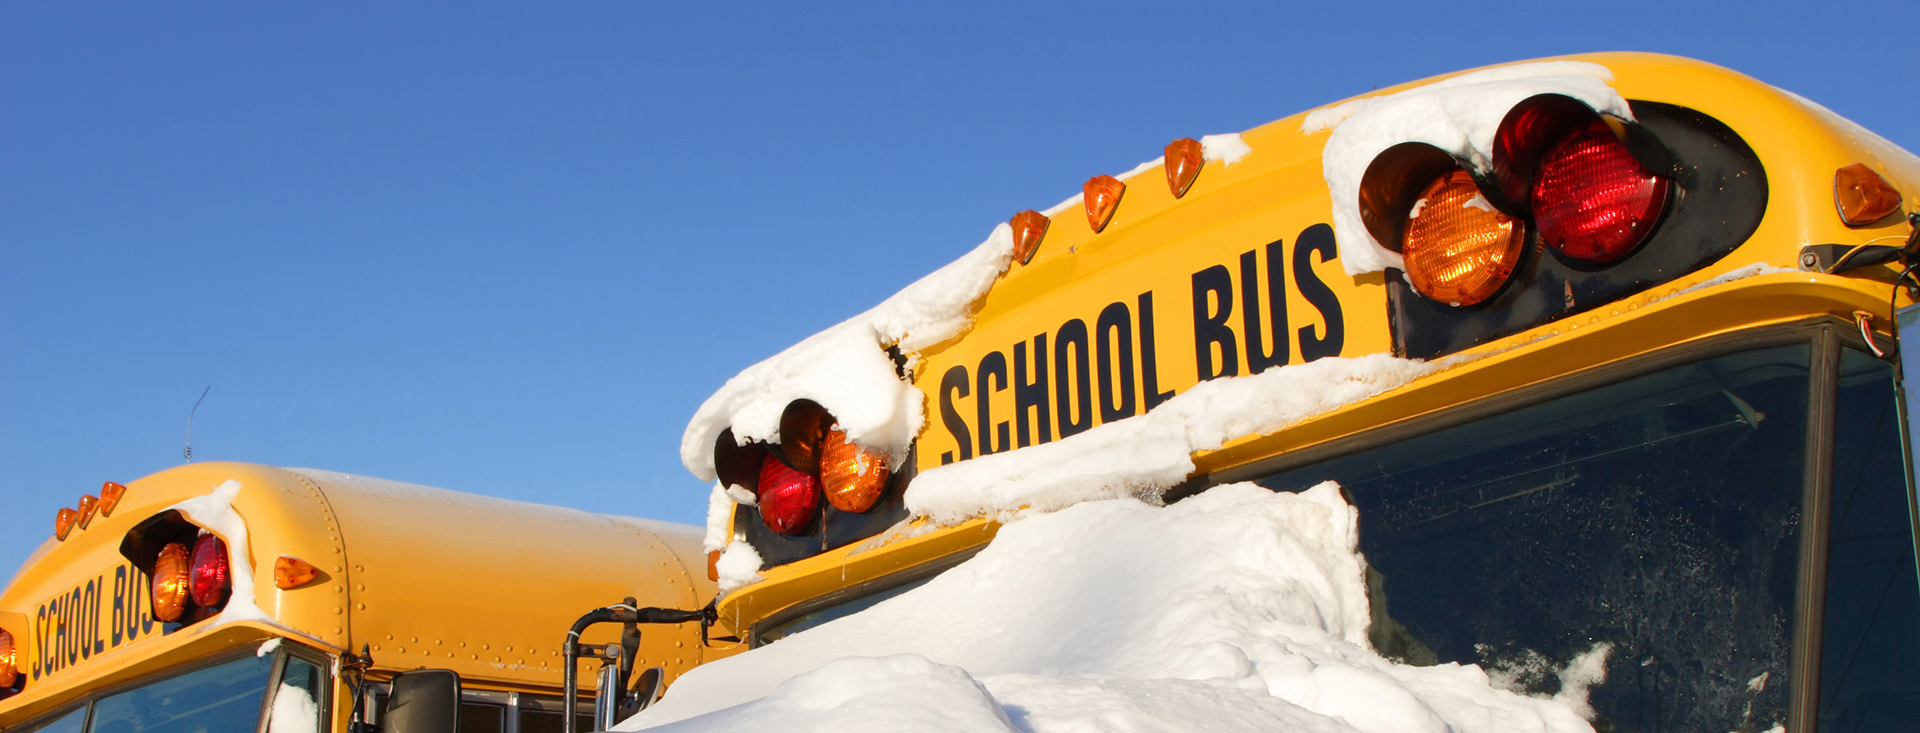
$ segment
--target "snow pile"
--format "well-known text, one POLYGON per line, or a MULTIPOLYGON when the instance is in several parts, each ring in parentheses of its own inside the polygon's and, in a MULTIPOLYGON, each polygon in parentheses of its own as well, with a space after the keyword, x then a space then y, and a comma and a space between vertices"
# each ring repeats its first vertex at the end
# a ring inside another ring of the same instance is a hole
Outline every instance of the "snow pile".
POLYGON ((916 476, 905 494, 905 504, 914 515, 927 517, 944 526, 980 516, 1007 518, 1013 513, 1054 511, 1084 501, 1129 497, 1155 502, 1165 490, 1185 481, 1194 471, 1193 451, 1219 449, 1226 441, 1244 436, 1271 433, 1296 422, 1375 396, 1454 363, 1454 359, 1429 363, 1378 354, 1352 358, 1326 358, 1249 375, 1204 381, 1146 414, 1100 426, 1061 440, 929 469, 916 476))
POLYGON ((1389 95, 1356 100, 1311 112, 1302 123, 1303 134, 1332 128, 1322 157, 1324 174, 1333 202, 1333 217, 1340 258, 1347 274, 1355 276, 1403 265, 1399 254, 1382 246, 1365 227, 1359 208, 1359 190, 1364 172, 1378 154, 1405 141, 1431 144, 1482 170, 1489 169, 1492 146, 1500 122, 1515 104, 1538 94, 1559 94, 1581 101, 1597 111, 1624 119, 1634 119, 1625 100, 1607 84, 1613 74, 1602 65, 1585 62, 1556 61, 1515 65, 1469 73, 1389 95))
POLYGON ((1239 133, 1202 136, 1201 141, 1203 162, 1221 161, 1224 167, 1230 167, 1252 152, 1239 133))
POLYGON ((750 543, 743 541, 733 541, 726 545, 715 566, 719 591, 724 594, 763 579, 759 571, 764 565, 764 559, 750 543))
POLYGON ((742 444, 752 440, 778 441, 779 420, 787 405, 798 398, 812 399, 828 409, 855 444, 903 457, 924 423, 922 395, 899 376, 885 348, 897 345, 904 353, 913 353, 956 336, 969 324, 973 305, 1008 267, 1012 249, 1011 228, 1002 223, 972 252, 917 281, 874 308, 811 337, 741 372, 700 406, 684 434, 680 454, 686 467, 703 481, 715 479, 712 451, 716 440, 728 427, 742 444))
POLYGON ((1357 515, 1330 482, 1298 494, 1275 493, 1247 483, 1222 486, 1166 508, 1129 500, 1091 502, 1010 524, 979 555, 903 595, 756 650, 698 667, 679 680, 661 702, 618 727, 680 732, 753 728, 777 723, 782 730, 1148 731, 1251 730, 1377 731, 1383 733, 1591 730, 1575 709, 1585 701, 1536 699, 1497 689, 1480 667, 1451 664, 1417 668, 1391 663, 1368 650, 1365 564, 1356 552, 1357 515))

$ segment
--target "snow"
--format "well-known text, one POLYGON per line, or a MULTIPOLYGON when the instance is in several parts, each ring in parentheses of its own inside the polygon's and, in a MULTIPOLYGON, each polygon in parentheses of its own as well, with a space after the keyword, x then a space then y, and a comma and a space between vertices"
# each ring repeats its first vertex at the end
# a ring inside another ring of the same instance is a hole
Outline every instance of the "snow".
POLYGON ((716 481, 710 493, 702 546, 706 552, 722 551, 731 537, 730 524, 733 500, 720 482, 716 481))
POLYGON ((263 657, 272 654, 281 646, 282 639, 277 637, 260 645, 256 652, 256 657, 263 657))
POLYGON ((1238 162, 1251 152, 1251 147, 1245 143, 1240 134, 1236 133, 1203 136, 1200 140, 1203 162, 1220 161, 1225 168, 1238 162))
POLYGON ((715 565, 719 590, 723 594, 763 579, 759 572, 765 562, 752 545, 744 541, 733 541, 728 544, 715 565))
POLYGON ((1424 362, 1377 354, 1359 357, 1332 357, 1248 375, 1204 381, 1146 414, 1106 424, 1061 440, 924 470, 908 487, 904 502, 913 515, 929 517, 935 524, 950 525, 982 515, 1007 519, 1019 513, 1053 511, 1081 502, 1130 496, 1154 503, 1164 491, 1186 480, 1196 470, 1191 458, 1194 451, 1219 449, 1226 441, 1243 436, 1272 433, 1291 424, 1382 393, 1455 363, 1458 359, 1424 362))
POLYGON ((276 692, 269 715, 268 733, 316 733, 319 713, 317 703, 310 692, 293 685, 281 683, 276 692))
POLYGON ((1365 562, 1357 551, 1357 514, 1331 482, 1297 493, 1278 493, 1250 484, 1224 485, 1164 508, 1129 499, 1090 502, 1009 523, 977 556, 901 596, 757 649, 698 667, 679 679, 662 701, 616 727, 681 732, 771 727, 798 730, 1096 731, 1279 730, 1479 733, 1483 731, 1589 731, 1575 700, 1540 699, 1498 689, 1478 666, 1411 667, 1390 662, 1368 649, 1365 562))
POLYGON ((223 610, 202 628, 210 629, 232 622, 249 621, 285 628, 255 604, 254 576, 246 523, 234 509, 231 503, 243 488, 241 482, 229 479, 207 494, 182 501, 168 508, 179 513, 193 524, 213 532, 224 540, 228 548, 231 594, 223 610))
POLYGON ((1495 132, 1508 111, 1517 103, 1538 94, 1559 94, 1581 101, 1599 112, 1630 120, 1634 118, 1625 100, 1607 84, 1613 74, 1603 66, 1587 62, 1557 61, 1514 65, 1473 72, 1380 97, 1358 99, 1309 113, 1301 125, 1302 134, 1331 129, 1322 157, 1323 171, 1333 202, 1333 221, 1341 260, 1348 275, 1356 276, 1402 265, 1400 255, 1375 240, 1362 221, 1358 201, 1361 178, 1378 153, 1403 142, 1425 142, 1450 153, 1478 169, 1488 170, 1495 132))
POLYGON ((811 337, 739 373, 700 406, 682 437, 681 460, 702 481, 715 479, 712 451, 716 440, 728 427, 742 444, 754 440, 777 442, 780 417, 789 403, 800 398, 812 399, 829 410, 854 443, 902 459, 924 423, 922 395, 898 375, 885 349, 893 345, 909 355, 958 335, 971 323, 971 309, 1009 265, 1012 249, 1011 228, 1001 223, 984 242, 959 259, 920 279, 874 308, 811 337))

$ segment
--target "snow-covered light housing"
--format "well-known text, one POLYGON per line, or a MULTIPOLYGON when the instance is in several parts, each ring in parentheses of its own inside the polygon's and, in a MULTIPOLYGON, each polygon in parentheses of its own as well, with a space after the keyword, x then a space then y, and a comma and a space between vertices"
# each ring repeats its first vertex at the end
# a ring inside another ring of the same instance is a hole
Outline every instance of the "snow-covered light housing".
POLYGON ((225 539, 193 523, 179 510, 169 509, 145 519, 128 532, 121 542, 120 553, 149 579, 151 611, 156 619, 165 622, 194 623, 213 616, 224 609, 233 595, 235 571, 225 539))
POLYGON ((749 505, 764 527, 779 537, 796 538, 819 535, 825 543, 830 515, 840 519, 871 513, 894 488, 894 456, 857 444, 823 406, 811 400, 802 399, 791 402, 781 416, 778 442, 737 443, 730 430, 722 433, 713 449, 716 474, 724 487, 738 487, 754 498, 749 505))

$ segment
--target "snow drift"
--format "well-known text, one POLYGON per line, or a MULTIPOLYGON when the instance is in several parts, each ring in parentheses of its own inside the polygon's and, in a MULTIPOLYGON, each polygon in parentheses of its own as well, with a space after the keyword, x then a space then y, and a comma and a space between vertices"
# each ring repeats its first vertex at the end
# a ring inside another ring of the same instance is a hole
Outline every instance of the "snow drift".
POLYGON ((1226 485, 1164 508, 1128 499, 1091 502, 1013 522, 975 557, 912 591, 765 647, 697 668, 679 680, 660 703, 618 727, 679 732, 778 726, 782 730, 1092 731, 1277 730, 1415 732, 1587 731, 1577 700, 1540 700, 1497 689, 1479 667, 1452 664, 1419 668, 1395 664, 1369 651, 1365 563, 1357 552, 1357 515, 1330 482, 1298 494, 1276 493, 1248 484, 1226 485))

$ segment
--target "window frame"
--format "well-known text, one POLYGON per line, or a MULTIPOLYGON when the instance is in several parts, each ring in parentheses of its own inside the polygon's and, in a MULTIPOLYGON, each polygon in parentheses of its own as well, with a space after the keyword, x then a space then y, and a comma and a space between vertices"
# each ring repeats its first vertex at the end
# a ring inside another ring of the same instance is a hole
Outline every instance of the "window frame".
MULTIPOLYGON (((1817 729, 1831 511, 1833 465, 1841 349, 1872 352, 1856 325, 1828 315, 1794 322, 1705 337, 1521 387, 1325 443, 1215 471, 1187 482, 1169 502, 1220 484, 1245 481, 1354 454, 1667 369, 1733 353, 1776 346, 1807 344, 1810 352, 1799 558, 1790 647, 1787 731, 1811 731, 1817 729)), ((1903 462, 1906 467, 1910 528, 1916 549, 1920 553, 1920 499, 1916 498, 1911 442, 1902 441, 1903 462)), ((1894 369, 1892 386, 1903 431, 1909 429, 1900 369, 1894 369)), ((1894 352, 1892 342, 1875 333, 1875 343, 1882 351, 1894 352)))
MULTIPOLYGON (((103 699, 169 679, 258 655, 258 643, 229 648, 120 683, 91 690, 65 705, 18 726, 19 730, 34 731, 78 709, 85 712, 82 733, 91 733, 96 704, 103 699)), ((332 720, 330 704, 334 685, 333 658, 326 653, 304 646, 284 637, 272 637, 281 641, 280 647, 272 652, 275 657, 267 674, 268 686, 263 694, 261 706, 256 715, 255 733, 264 733, 273 699, 277 694, 279 680, 289 655, 296 655, 318 667, 323 672, 322 699, 319 703, 323 731, 332 720)), ((268 643, 274 639, 265 639, 260 644, 268 643)))

